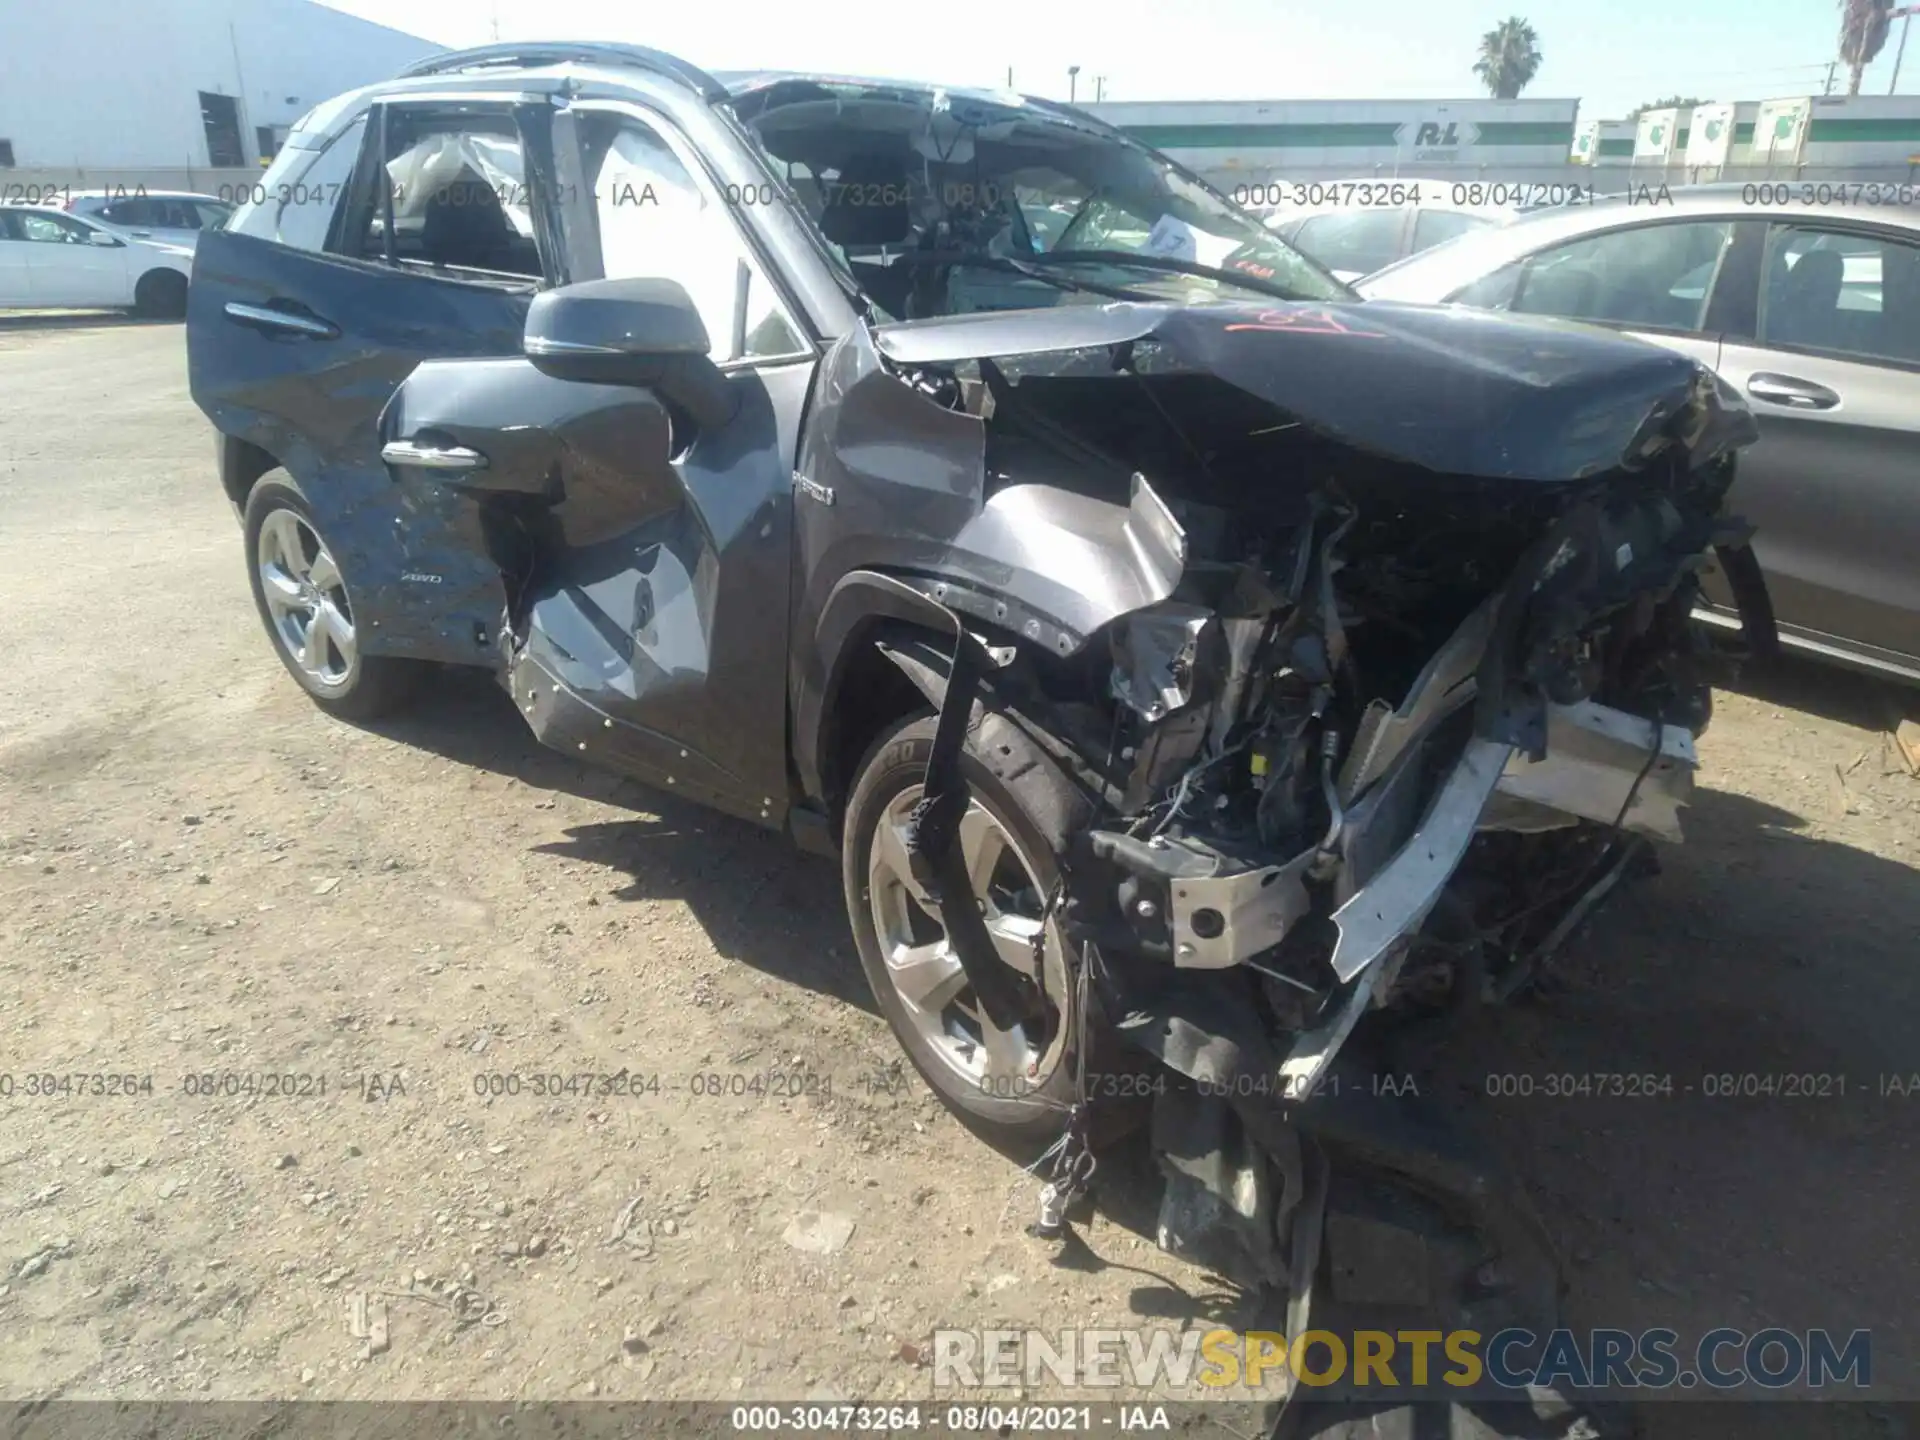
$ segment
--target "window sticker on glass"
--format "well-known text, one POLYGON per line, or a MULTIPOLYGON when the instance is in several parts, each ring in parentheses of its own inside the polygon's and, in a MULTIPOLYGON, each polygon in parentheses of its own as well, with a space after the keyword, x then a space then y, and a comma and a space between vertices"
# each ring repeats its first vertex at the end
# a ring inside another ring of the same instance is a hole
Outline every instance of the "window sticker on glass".
POLYGON ((1193 262, 1197 260, 1198 242, 1192 227, 1173 215, 1163 215, 1154 224, 1141 248, 1141 253, 1193 262))

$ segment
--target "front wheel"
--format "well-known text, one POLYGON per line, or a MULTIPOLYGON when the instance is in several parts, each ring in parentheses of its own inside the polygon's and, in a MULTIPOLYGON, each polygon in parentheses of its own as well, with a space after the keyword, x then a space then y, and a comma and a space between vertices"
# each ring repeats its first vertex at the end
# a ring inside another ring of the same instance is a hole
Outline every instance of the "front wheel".
POLYGON ((1059 1136, 1075 1094, 1074 1038, 1079 1032, 1066 948, 1049 903, 1060 876, 1059 856, 1073 827, 1085 823, 1089 802, 1013 724, 992 714, 970 733, 960 761, 972 795, 957 836, 973 886, 969 902, 980 905, 999 961, 1027 979, 1028 1011, 1011 1030, 996 1027, 974 997, 933 901, 910 872, 905 821, 921 795, 936 726, 933 716, 912 720, 883 735, 866 756, 848 802, 842 848, 846 902, 860 957, 879 1007, 915 1066, 943 1101, 974 1128, 1009 1150, 1026 1152, 1059 1136))
POLYGON ((349 584, 305 497, 291 479, 277 477, 258 482, 247 499, 244 528, 251 586, 256 605, 282 664, 320 708, 343 719, 367 720, 396 708, 414 694, 422 668, 419 662, 363 655, 349 584))

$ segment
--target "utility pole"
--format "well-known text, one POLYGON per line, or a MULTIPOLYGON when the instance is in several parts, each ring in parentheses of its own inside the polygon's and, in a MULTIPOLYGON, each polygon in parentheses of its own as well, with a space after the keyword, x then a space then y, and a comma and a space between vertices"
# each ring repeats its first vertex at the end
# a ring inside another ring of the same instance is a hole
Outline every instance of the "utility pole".
POLYGON ((1095 103, 1100 103, 1104 98, 1104 76, 1095 76, 1095 103))
POLYGON ((1006 88, 1010 91, 1014 90, 1015 86, 1014 77, 1014 70, 1012 66, 1008 66, 1007 73, 1006 88))
POLYGON ((500 38, 500 25, 497 0, 496 0, 491 9, 491 36, 493 41, 498 42, 500 38))
POLYGON ((1070 81, 1069 104, 1075 103, 1077 92, 1077 76, 1081 67, 1077 64, 1068 66, 1069 83, 1070 81))
POLYGON ((1829 63, 1823 95, 1831 96, 1833 92, 1837 60, 1829 63))
POLYGON ((1902 23, 1900 41, 1898 45, 1888 92, 1891 96, 1896 92, 1897 84, 1909 28, 1912 17, 1920 11, 1920 3, 1889 11, 1890 18, 1900 18, 1902 23))

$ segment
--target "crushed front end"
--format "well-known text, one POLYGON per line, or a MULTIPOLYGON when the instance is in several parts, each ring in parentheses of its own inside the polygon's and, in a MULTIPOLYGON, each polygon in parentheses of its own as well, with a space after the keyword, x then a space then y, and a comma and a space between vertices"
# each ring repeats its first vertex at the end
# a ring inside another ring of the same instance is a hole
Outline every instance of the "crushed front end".
MULTIPOLYGON (((1718 559, 1741 591, 1750 645, 1765 649, 1773 627, 1740 521, 1724 513, 1736 455, 1754 429, 1739 400, 1692 362, 1601 333, 1387 306, 1159 309, 1112 305, 1058 320, 1059 333, 1022 356, 986 356, 982 336, 907 325, 880 343, 888 374, 985 428, 981 505, 919 586, 957 615, 958 649, 896 656, 952 721, 951 748, 977 702, 1009 714, 1095 797, 1095 819, 1073 835, 1054 909, 1091 1002, 1072 1010, 1174 1083, 1156 1088, 1151 1135, 1166 1181, 1160 1243, 1247 1285, 1285 1290, 1296 1334, 1327 1275, 1338 1303, 1446 1311, 1453 1324, 1553 1323, 1559 1274, 1541 1228, 1480 1152, 1415 1098, 1382 1105, 1355 1036, 1373 1013, 1446 1015, 1514 995, 1601 896, 1644 861, 1649 839, 1676 841, 1711 700, 1692 612, 1702 567, 1718 559), (1053 537, 1067 513, 1101 540, 1088 555, 1053 537), (1063 624, 1062 589, 1107 606, 1063 624)), ((950 937, 971 978, 991 965, 963 922, 950 937)), ((938 813, 926 817, 927 880, 940 882, 938 813)), ((1050 1225, 1078 1182, 1069 1168, 1050 1197, 1050 1225)), ((980 988, 1011 1017, 1021 997, 980 988)))

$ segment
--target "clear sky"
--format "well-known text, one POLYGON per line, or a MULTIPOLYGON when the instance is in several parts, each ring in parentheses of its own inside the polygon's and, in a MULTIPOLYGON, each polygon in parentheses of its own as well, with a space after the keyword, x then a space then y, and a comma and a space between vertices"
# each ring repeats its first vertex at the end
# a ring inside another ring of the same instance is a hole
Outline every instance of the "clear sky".
MULTIPOLYGON (((454 47, 504 39, 600 39, 652 44, 710 70, 775 68, 902 76, 966 85, 1001 86, 1010 66, 1020 91, 1065 99, 1070 65, 1080 65, 1079 99, 1093 99, 1093 76, 1104 76, 1106 99, 1464 98, 1484 94, 1471 71, 1479 36, 1509 14, 1527 18, 1538 34, 1545 61, 1526 95, 1582 99, 1584 118, 1613 118, 1641 103, 1676 93, 1726 101, 1821 93, 1837 49, 1839 10, 1834 0, 1391 0, 1369 6, 1292 0, 859 0, 693 0, 689 3, 601 0, 329 0, 335 7, 454 47)), ((1898 20, 1884 53, 1866 72, 1861 94, 1887 94, 1899 32, 1898 20)), ((1901 68, 1900 93, 1920 93, 1920 37, 1914 37, 1901 68)), ((1845 69, 1836 72, 1835 92, 1845 93, 1845 69)))

